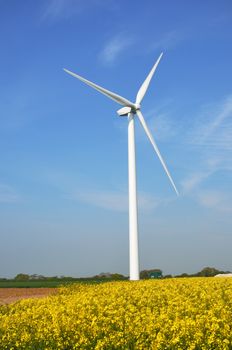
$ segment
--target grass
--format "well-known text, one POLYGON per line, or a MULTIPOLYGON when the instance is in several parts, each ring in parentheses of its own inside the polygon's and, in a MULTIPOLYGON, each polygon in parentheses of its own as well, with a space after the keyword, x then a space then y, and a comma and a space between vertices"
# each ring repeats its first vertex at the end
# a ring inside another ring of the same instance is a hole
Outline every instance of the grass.
POLYGON ((81 279, 66 280, 68 279, 52 280, 30 280, 26 281, 8 280, 0 280, 0 288, 54 288, 65 285, 77 283, 92 284, 100 283, 105 282, 112 281, 112 279, 105 278, 103 279, 89 279, 79 278, 81 279))
POLYGON ((66 284, 67 282, 66 283, 62 281, 42 281, 38 280, 34 281, 16 281, 11 280, 7 281, 0 281, 0 288, 51 288, 58 287, 58 286, 66 284))

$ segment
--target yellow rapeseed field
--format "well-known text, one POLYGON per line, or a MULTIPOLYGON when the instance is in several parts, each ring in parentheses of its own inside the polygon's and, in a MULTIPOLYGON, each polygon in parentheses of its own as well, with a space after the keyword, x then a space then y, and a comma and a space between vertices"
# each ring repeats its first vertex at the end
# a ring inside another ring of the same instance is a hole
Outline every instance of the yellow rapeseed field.
POLYGON ((0 349, 11 350, 17 349, 36 350, 49 350, 94 349, 98 350, 135 349, 145 350, 150 349, 194 349, 203 350, 208 349, 221 350, 232 349, 232 279, 226 278, 194 278, 184 279, 155 280, 132 282, 115 282, 92 285, 86 285, 78 284, 61 288, 59 294, 40 299, 26 299, 11 305, 0 306, 0 349))

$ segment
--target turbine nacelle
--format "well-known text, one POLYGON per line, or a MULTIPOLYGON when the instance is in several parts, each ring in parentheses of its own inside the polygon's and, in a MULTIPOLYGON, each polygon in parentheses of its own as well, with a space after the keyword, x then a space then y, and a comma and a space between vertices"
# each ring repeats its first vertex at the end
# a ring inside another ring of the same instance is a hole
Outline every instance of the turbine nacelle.
POLYGON ((120 116, 128 116, 129 112, 130 113, 136 114, 138 112, 136 111, 140 109, 140 104, 136 103, 138 104, 133 104, 135 105, 130 107, 128 106, 124 107, 118 110, 117 113, 120 116))
POLYGON ((117 114, 120 116, 127 116, 130 112, 131 114, 132 108, 130 107, 124 107, 120 109, 117 111, 117 114))

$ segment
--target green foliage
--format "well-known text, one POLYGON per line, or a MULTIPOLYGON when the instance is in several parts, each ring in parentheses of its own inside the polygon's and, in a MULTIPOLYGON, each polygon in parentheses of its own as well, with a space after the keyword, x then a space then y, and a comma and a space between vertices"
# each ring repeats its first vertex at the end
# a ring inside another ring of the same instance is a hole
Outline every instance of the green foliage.
POLYGON ((89 284, 93 284, 111 281, 118 280, 124 280, 127 278, 122 275, 117 273, 113 274, 101 274, 93 277, 87 278, 76 278, 65 276, 58 277, 58 276, 47 277, 40 275, 29 275, 20 273, 13 279, 0 279, 0 288, 40 288, 44 287, 51 288, 58 287, 62 285, 66 285, 76 283, 89 284))
POLYGON ((196 276, 203 277, 212 277, 218 274, 223 274, 228 273, 228 271, 224 272, 224 271, 217 270, 216 268, 212 267, 206 267, 201 270, 201 271, 196 274, 196 276))
POLYGON ((14 279, 17 281, 27 281, 31 278, 30 277, 28 274, 20 273, 21 274, 17 274, 14 279))
POLYGON ((0 281, 0 288, 52 288, 57 287, 61 285, 63 285, 66 283, 63 281, 39 281, 27 280, 23 281, 11 280, 6 280, 4 281, 0 281))
MULTIPOLYGON (((121 274, 117 273, 101 273, 95 276, 87 278, 77 278, 65 276, 56 276, 46 277, 42 275, 32 274, 34 275, 30 275, 23 273, 21 273, 16 275, 13 279, 0 278, 0 288, 30 288, 53 287, 57 287, 63 285, 75 283, 93 284, 98 283, 107 282, 117 280, 125 280, 129 278, 121 274)), ((218 274, 223 274, 231 272, 229 271, 221 271, 213 267, 204 267, 202 270, 194 274, 183 273, 174 277, 212 277, 218 274)), ((162 276, 162 269, 153 269, 149 270, 144 270, 140 272, 140 279, 159 278, 172 278, 172 275, 168 275, 162 276)))
POLYGON ((164 277, 162 275, 162 270, 158 269, 152 269, 150 270, 144 270, 140 272, 140 278, 143 279, 156 278, 160 278, 164 277))
POLYGON ((231 272, 229 271, 222 271, 217 269, 213 267, 204 267, 202 270, 194 274, 191 274, 183 273, 179 275, 175 276, 176 277, 213 277, 218 274, 226 274, 231 272))
POLYGON ((115 280, 121 280, 125 279, 125 276, 121 274, 117 273, 113 273, 115 274, 111 274, 112 279, 115 280))

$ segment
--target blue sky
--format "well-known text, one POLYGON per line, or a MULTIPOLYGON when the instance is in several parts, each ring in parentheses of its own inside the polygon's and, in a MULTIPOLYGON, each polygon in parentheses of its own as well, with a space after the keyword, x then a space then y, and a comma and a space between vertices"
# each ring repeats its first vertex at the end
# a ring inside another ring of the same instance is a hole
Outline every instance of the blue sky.
POLYGON ((0 2, 0 160, 0 237, 1 241, 0 276, 10 277, 22 272, 31 274, 89 276, 105 271, 128 274, 127 149, 127 119, 117 117, 118 105, 67 74, 61 68, 67 68, 133 101, 138 89, 161 52, 164 54, 143 102, 143 113, 180 192, 180 197, 176 196, 140 125, 136 123, 137 169, 138 177, 140 244, 140 269, 160 268, 166 273, 196 272, 206 265, 232 271, 232 84, 232 5, 231 1, 151 1, 76 0, 6 1, 0 2))

